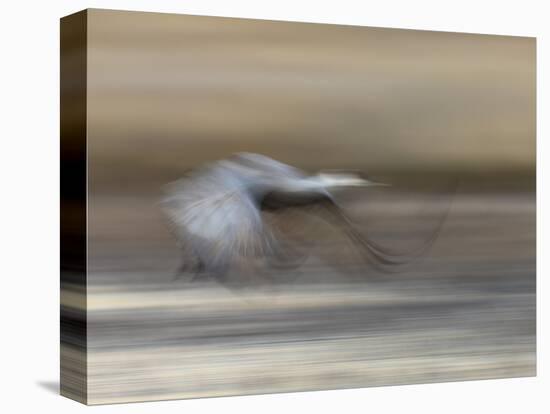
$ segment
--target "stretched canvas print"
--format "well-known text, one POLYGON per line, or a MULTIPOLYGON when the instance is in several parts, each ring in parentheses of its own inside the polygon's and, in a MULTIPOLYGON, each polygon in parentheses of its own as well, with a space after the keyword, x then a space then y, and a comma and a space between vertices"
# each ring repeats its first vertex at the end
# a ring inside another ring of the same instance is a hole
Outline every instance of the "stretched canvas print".
POLYGON ((536 244, 535 103, 535 38, 531 38, 103 10, 92 9, 61 18, 61 391, 66 397, 92 404, 531 376, 536 374, 535 331, 536 244))

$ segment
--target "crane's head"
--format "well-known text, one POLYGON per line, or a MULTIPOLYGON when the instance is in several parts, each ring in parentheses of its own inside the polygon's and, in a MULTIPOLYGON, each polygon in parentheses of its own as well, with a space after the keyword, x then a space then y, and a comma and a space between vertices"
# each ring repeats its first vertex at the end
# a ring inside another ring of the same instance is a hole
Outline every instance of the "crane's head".
POLYGON ((389 184, 374 182, 360 176, 360 174, 347 172, 320 172, 316 177, 319 181, 324 187, 352 187, 383 186, 389 186, 389 184))

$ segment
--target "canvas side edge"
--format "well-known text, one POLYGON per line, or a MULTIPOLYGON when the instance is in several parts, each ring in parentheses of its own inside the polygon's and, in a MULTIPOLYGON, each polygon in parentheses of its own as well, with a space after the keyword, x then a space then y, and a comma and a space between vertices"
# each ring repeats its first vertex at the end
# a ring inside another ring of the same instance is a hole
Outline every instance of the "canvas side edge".
POLYGON ((87 10, 60 19, 60 391, 61 395, 85 404, 88 402, 87 381, 87 218, 87 138, 86 134, 87 108, 87 10))

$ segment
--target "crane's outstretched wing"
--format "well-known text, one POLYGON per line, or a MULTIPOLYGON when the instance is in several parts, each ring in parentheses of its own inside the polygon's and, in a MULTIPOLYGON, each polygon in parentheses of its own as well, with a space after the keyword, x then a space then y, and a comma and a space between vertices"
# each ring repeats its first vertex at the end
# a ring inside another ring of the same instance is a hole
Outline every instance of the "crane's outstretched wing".
MULTIPOLYGON (((370 265, 384 271, 390 270, 389 267, 407 262, 409 258, 405 255, 382 246, 371 239, 369 235, 364 232, 360 232, 341 207, 334 202, 330 197, 318 195, 314 198, 304 198, 305 201, 297 200, 293 200, 293 204, 300 207, 287 207, 289 204, 279 198, 282 196, 278 194, 274 197, 271 193, 264 201, 262 205, 269 212, 275 211, 274 219, 275 226, 274 231, 276 232, 278 228, 282 226, 282 222, 289 211, 298 208, 301 214, 298 216, 294 215, 294 222, 289 224, 291 227, 298 228, 302 227, 307 217, 317 218, 330 226, 324 228, 323 232, 325 237, 330 229, 342 231, 357 246, 358 246, 370 265)), ((284 194, 283 198, 288 198, 284 194)), ((315 229, 318 233, 319 228, 315 229)))
MULTIPOLYGON (((370 234, 368 227, 351 219, 345 207, 346 203, 341 203, 338 197, 334 198, 331 193, 315 194, 300 194, 304 201, 300 209, 302 216, 307 215, 316 216, 333 227, 341 231, 354 243, 370 265, 384 272, 394 272, 402 270, 402 266, 410 263, 427 253, 439 236, 448 215, 456 189, 457 184, 453 183, 438 195, 437 210, 433 215, 433 226, 426 232, 427 236, 418 242, 411 248, 407 250, 400 250, 381 244, 370 234)), ((283 194, 271 193, 264 199, 262 204, 264 208, 279 211, 289 210, 286 206, 290 204, 294 206, 299 205, 301 200, 296 198, 296 194, 283 194)), ((299 223, 292 224, 298 228, 299 223)))
POLYGON ((453 182, 443 194, 444 199, 442 209, 437 215, 435 222, 427 237, 410 250, 397 250, 379 243, 374 240, 363 225, 360 231, 357 225, 349 216, 343 207, 338 204, 333 198, 327 197, 323 202, 319 204, 322 212, 326 213, 327 221, 341 228, 345 233, 356 245, 360 247, 361 252, 365 255, 369 263, 380 270, 387 272, 399 271, 402 265, 408 264, 427 253, 439 236, 449 213, 455 193, 457 189, 457 183, 453 182))

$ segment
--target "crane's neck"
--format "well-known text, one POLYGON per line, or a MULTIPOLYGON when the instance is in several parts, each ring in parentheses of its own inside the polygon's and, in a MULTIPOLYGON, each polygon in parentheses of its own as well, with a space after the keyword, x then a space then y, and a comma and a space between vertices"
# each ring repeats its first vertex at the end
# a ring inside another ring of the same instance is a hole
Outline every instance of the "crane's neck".
POLYGON ((277 183, 277 190, 284 192, 324 192, 329 189, 337 187, 360 186, 367 186, 371 183, 352 174, 331 174, 323 173, 316 175, 298 179, 288 179, 277 183))
POLYGON ((275 192, 299 195, 300 194, 310 194, 315 193, 327 195, 329 190, 346 187, 357 187, 385 185, 385 184, 371 182, 361 178, 357 175, 344 173, 322 173, 302 178, 291 178, 275 180, 270 178, 249 188, 259 199, 268 193, 275 192))

